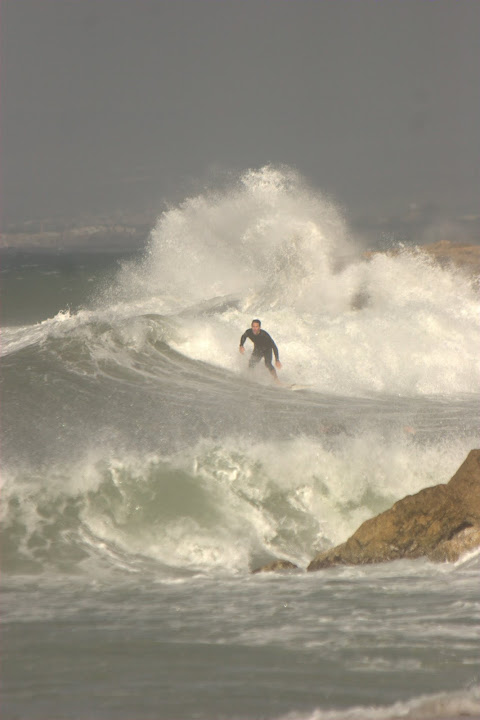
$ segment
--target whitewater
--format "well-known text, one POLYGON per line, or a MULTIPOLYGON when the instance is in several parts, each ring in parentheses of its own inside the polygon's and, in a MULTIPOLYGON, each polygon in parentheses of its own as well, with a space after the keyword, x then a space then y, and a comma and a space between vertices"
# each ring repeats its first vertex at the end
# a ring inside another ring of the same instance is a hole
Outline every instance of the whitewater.
POLYGON ((298 720, 354 718, 423 718, 480 717, 478 637, 478 553, 453 564, 435 565, 424 560, 305 573, 315 553, 347 539, 363 522, 406 495, 449 479, 478 442, 480 336, 478 282, 452 266, 439 266, 419 248, 392 245, 387 252, 367 254, 350 229, 339 208, 290 169, 267 167, 246 172, 162 212, 141 254, 125 259, 77 258, 78 272, 48 256, 34 261, 25 255, 3 265, 2 378, 2 479, 1 526, 2 718, 264 718, 298 720), (282 387, 275 385, 261 363, 252 373, 238 349, 241 334, 257 316, 280 350, 282 387), (253 575, 251 571, 278 556, 301 568, 292 574, 253 575), (68 301, 52 310, 51 293, 57 288, 68 301), (19 307, 30 297, 29 315, 19 307))

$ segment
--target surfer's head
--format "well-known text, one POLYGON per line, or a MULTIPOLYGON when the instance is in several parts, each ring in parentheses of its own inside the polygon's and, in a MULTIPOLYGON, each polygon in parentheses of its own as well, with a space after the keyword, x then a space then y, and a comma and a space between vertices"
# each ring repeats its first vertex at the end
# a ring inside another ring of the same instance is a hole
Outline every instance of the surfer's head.
POLYGON ((260 333, 261 323, 262 322, 258 319, 253 319, 251 325, 252 330, 255 335, 260 333))

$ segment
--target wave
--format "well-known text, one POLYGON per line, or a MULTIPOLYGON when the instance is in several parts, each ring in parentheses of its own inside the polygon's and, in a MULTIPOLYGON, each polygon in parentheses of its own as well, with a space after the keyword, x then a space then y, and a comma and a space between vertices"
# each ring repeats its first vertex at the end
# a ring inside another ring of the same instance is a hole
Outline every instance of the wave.
POLYGON ((478 386, 478 300, 469 279, 451 268, 440 268, 417 250, 363 259, 338 209, 290 170, 269 168, 246 173, 231 186, 190 199, 160 215, 143 258, 124 262, 117 275, 78 312, 64 312, 37 325, 3 329, 2 393, 4 424, 2 431, 4 560, 4 568, 42 572, 45 567, 73 569, 92 562, 121 563, 135 570, 138 562, 152 561, 178 568, 244 568, 278 554, 305 566, 314 551, 346 538, 363 520, 390 505, 394 499, 450 477, 475 443, 478 386), (238 349, 239 336, 257 315, 280 346, 283 381, 308 386, 299 392, 274 387, 262 366, 251 376, 238 349))
POLYGON ((10 573, 75 572, 109 568, 138 572, 155 562, 156 572, 245 572, 279 555, 305 567, 315 552, 345 540, 365 519, 388 508, 395 500, 435 483, 448 480, 463 459, 470 441, 451 441, 441 446, 418 446, 407 436, 393 436, 388 443, 371 434, 353 438, 340 437, 316 441, 300 437, 287 442, 253 442, 240 438, 224 438, 221 443, 205 439, 175 455, 109 455, 99 449, 79 462, 59 463, 41 469, 19 468, 4 472, 2 492, 2 570, 10 573))
POLYGON ((226 188, 191 198, 160 215, 142 261, 125 261, 115 280, 92 300, 90 309, 73 314, 64 312, 38 325, 4 330, 2 352, 8 354, 32 345, 41 345, 47 338, 85 335, 89 327, 106 326, 104 337, 114 334, 123 339, 123 347, 108 348, 92 339, 91 355, 111 353, 113 362, 130 362, 131 352, 143 352, 152 339, 152 315, 163 319, 163 339, 171 348, 189 358, 239 375, 245 366, 237 351, 239 338, 253 317, 260 317, 280 348, 285 382, 312 385, 317 391, 347 395, 388 393, 408 396, 478 392, 480 386, 478 300, 472 281, 456 269, 441 267, 417 249, 404 249, 394 256, 379 254, 369 259, 362 256, 361 248, 353 239, 339 210, 328 199, 308 188, 300 176, 288 169, 265 168, 248 172, 226 188))

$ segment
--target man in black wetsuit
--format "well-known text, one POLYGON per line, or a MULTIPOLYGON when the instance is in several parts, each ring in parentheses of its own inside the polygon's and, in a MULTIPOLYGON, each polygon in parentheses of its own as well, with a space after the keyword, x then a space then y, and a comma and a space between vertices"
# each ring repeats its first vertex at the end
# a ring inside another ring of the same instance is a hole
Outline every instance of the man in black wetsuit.
POLYGON ((275 366, 280 370, 282 366, 279 360, 279 354, 277 346, 269 334, 265 331, 261 329, 261 321, 255 318, 251 324, 251 328, 247 329, 241 337, 240 342, 239 350, 242 355, 245 351, 244 344, 247 338, 253 342, 254 346, 253 352, 250 358, 249 364, 249 368, 253 368, 263 357, 265 365, 273 377, 276 382, 279 382, 276 371, 272 363, 272 350, 275 356, 275 366))

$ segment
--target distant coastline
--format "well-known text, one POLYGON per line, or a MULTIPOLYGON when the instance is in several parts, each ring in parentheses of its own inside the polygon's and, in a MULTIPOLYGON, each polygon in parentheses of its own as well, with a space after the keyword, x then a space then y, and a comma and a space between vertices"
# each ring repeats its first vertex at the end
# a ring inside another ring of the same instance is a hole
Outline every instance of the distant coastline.
POLYGON ((152 222, 131 223, 113 222, 84 224, 44 222, 32 222, 18 225, 0 234, 0 249, 5 249, 23 251, 33 250, 37 251, 46 250, 58 251, 83 250, 88 251, 133 250, 142 246, 145 242, 152 227, 152 222))
MULTIPOLYGON (((155 217, 143 216, 126 220, 110 220, 83 222, 68 222, 47 220, 43 221, 30 221, 7 226, 6 231, 0 233, 0 250, 19 251, 46 251, 63 252, 76 251, 101 252, 134 251, 144 246, 155 223, 155 217)), ((442 240, 437 242, 418 246, 443 265, 450 262, 474 275, 480 274, 480 244, 470 244, 442 240)), ((379 252, 387 252, 395 255, 398 250, 374 250, 365 253, 365 257, 370 258, 379 252)))

